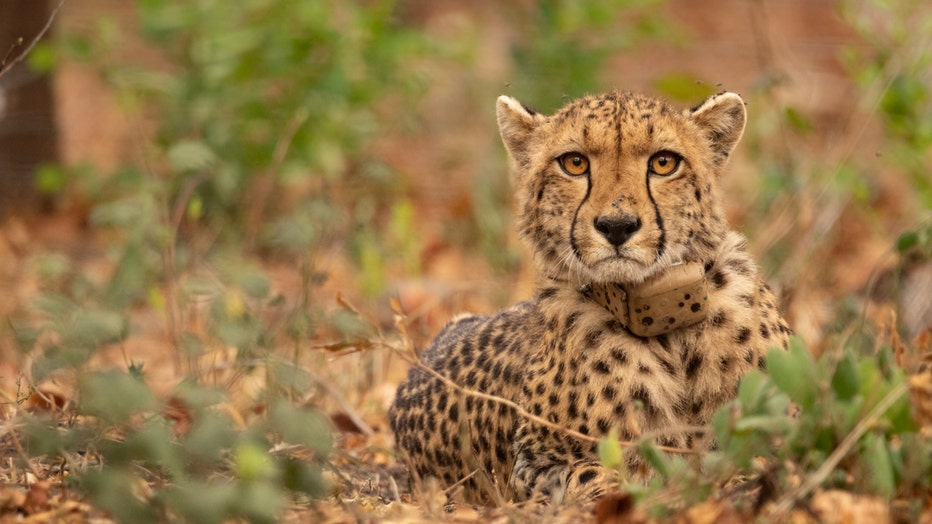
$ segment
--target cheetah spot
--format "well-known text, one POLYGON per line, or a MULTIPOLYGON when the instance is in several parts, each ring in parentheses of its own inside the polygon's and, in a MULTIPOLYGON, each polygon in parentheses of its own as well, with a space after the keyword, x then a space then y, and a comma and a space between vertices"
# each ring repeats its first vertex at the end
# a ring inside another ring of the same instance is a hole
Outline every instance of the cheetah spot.
POLYGON ((597 475, 596 471, 591 469, 587 469, 580 473, 578 477, 578 481, 581 485, 589 482, 594 479, 597 475))

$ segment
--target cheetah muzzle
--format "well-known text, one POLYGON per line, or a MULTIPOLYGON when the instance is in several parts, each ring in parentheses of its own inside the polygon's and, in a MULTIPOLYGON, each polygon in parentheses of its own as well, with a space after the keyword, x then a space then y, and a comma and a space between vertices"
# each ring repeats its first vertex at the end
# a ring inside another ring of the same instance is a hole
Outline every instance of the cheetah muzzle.
MULTIPOLYGON (((598 439, 614 429, 622 440, 636 440, 648 434, 659 444, 703 451, 712 443, 688 428, 707 426, 715 410, 735 396, 740 377, 762 364, 762 356, 770 347, 785 347, 790 332, 746 248, 746 241, 726 224, 718 181, 746 123, 745 105, 739 95, 722 92, 693 109, 679 110, 660 100, 636 94, 617 92, 575 100, 548 117, 530 110, 505 95, 497 103, 498 124, 516 175, 519 232, 532 249, 540 276, 535 297, 491 316, 466 315, 456 318, 442 330, 420 359, 425 365, 464 389, 507 399, 550 425, 525 417, 504 403, 463 393, 417 366, 399 387, 389 415, 396 442, 407 457, 416 478, 436 477, 447 486, 462 483, 467 498, 476 501, 541 498, 555 502, 591 500, 613 487, 618 475, 599 464, 595 444, 553 426, 598 439)), ((628 469, 641 472, 647 467, 636 451, 625 454, 628 469)))

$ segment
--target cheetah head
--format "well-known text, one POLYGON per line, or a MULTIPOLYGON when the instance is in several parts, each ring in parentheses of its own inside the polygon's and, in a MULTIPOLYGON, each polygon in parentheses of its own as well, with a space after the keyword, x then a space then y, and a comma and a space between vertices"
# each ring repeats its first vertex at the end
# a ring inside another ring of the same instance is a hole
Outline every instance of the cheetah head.
POLYGON ((538 114, 506 95, 498 98, 497 113, 501 134, 517 175, 520 233, 530 244, 542 269, 549 275, 568 277, 584 283, 637 283, 681 261, 710 261, 727 230, 716 184, 730 154, 745 129, 746 114, 743 100, 733 92, 713 96, 696 108, 681 111, 660 100, 630 93, 614 93, 577 99, 550 116, 538 114))

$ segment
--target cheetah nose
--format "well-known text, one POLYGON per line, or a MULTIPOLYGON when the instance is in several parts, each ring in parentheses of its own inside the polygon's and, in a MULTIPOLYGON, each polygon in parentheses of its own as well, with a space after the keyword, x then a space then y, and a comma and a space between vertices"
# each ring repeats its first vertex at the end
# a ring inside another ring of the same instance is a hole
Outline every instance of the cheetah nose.
POLYGON ((597 218, 594 223, 595 229, 601 233, 606 238, 610 244, 617 247, 622 245, 641 228, 641 220, 637 217, 629 215, 624 215, 620 217, 601 216, 597 218))

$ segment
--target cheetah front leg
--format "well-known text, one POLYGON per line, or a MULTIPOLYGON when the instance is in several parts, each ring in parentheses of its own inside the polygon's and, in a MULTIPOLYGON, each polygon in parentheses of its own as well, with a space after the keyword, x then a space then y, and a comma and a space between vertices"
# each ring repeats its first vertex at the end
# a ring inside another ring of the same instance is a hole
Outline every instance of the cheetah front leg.
POLYGON ((526 425, 520 428, 516 437, 515 450, 516 462, 509 483, 518 495, 526 500, 543 499, 556 505, 568 502, 581 502, 592 501, 613 490, 617 485, 618 473, 605 467, 595 458, 575 458, 583 454, 578 451, 568 450, 566 444, 550 439, 551 448, 543 443, 549 439, 543 439, 540 433, 532 431, 526 425))

